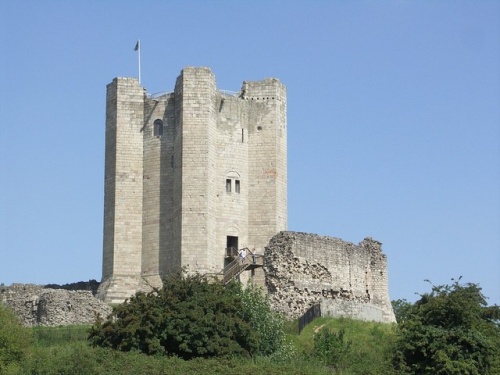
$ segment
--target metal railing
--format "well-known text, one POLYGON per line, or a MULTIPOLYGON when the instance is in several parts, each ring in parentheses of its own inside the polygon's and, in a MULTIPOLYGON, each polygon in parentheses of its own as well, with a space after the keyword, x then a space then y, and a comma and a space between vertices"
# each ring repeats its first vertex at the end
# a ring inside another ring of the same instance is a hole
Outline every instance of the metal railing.
POLYGON ((225 266, 223 270, 222 270, 214 276, 219 280, 225 285, 227 284, 236 277, 240 275, 242 272, 251 267, 258 267, 262 266, 263 262, 263 258, 261 255, 255 254, 247 248, 241 249, 238 251, 233 247, 227 247, 226 250, 226 256, 234 257, 235 252, 236 254, 235 259, 225 266), (244 258, 240 257, 239 254, 241 250, 245 250, 247 254, 244 258))
POLYGON ((300 334, 303 328, 317 317, 321 317, 321 307, 319 303, 312 306, 298 319, 299 321, 299 334, 300 334))
POLYGON ((174 91, 162 91, 164 92, 150 93, 146 93, 146 96, 150 99, 155 99, 164 96, 174 94, 174 91))
POLYGON ((240 94, 239 90, 238 92, 227 90, 217 90, 222 94, 227 96, 231 96, 235 97, 239 95, 240 94))
POLYGON ((236 247, 232 246, 226 248, 226 258, 233 258, 237 257, 239 252, 238 251, 236 247))

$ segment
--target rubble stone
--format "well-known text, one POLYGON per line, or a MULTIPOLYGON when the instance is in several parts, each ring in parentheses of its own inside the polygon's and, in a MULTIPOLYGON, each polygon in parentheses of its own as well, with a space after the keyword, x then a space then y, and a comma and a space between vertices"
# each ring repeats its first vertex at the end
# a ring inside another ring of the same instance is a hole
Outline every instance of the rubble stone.
POLYGON ((112 308, 93 296, 92 292, 80 290, 75 291, 45 288, 43 286, 31 284, 13 284, 10 286, 0 286, 0 298, 5 305, 13 310, 25 326, 52 326, 86 324, 93 324, 98 317, 105 319, 111 312, 112 308))
POLYGON ((370 320, 384 322, 396 322, 389 297, 386 256, 382 253, 381 243, 370 238, 366 238, 357 245, 337 238, 297 232, 284 231, 274 236, 266 247, 264 259, 264 268, 269 296, 274 309, 282 313, 289 319, 296 318, 302 315, 314 304, 321 304, 322 315, 343 316, 364 320, 370 320))

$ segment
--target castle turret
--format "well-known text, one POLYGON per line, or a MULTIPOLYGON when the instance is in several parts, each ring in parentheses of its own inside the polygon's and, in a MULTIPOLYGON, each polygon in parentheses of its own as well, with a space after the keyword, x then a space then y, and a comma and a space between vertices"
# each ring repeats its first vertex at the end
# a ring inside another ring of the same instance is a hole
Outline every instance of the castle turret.
POLYGON ((181 167, 176 172, 176 179, 174 189, 174 201, 177 205, 176 210, 178 214, 174 219, 176 231, 174 231, 175 241, 180 247, 181 266, 185 267, 191 271, 203 273, 210 272, 220 269, 217 259, 216 248, 216 223, 217 219, 216 204, 216 186, 218 182, 216 174, 217 157, 217 141, 216 89, 215 78, 209 68, 190 68, 183 69, 181 76, 177 79, 175 91, 176 103, 176 123, 181 150, 177 153, 180 158, 181 167))
POLYGON ((100 297, 110 302, 118 302, 135 293, 139 285, 139 277, 141 270, 142 224, 143 165, 142 161, 143 151, 143 141, 141 131, 144 121, 144 92, 137 80, 129 78, 116 78, 107 87, 106 110, 105 190, 104 216, 103 265, 103 282, 105 287, 101 288, 100 297))
POLYGON ((244 93, 243 97, 249 104, 249 122, 248 126, 249 136, 249 166, 249 232, 252 238, 250 242, 263 251, 270 238, 280 231, 287 229, 287 135, 286 112, 286 89, 277 79, 267 79, 259 82, 245 82, 242 89, 244 93))

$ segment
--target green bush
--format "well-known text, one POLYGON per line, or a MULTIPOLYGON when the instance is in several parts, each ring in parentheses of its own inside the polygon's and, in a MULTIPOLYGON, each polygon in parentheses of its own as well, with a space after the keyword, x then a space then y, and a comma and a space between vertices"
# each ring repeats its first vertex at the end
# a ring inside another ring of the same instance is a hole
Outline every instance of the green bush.
POLYGON ((316 319, 305 327, 299 335, 295 334, 289 335, 296 347, 298 353, 303 355, 304 361, 313 361, 318 362, 318 348, 321 341, 318 334, 325 330, 333 332, 339 340, 338 333, 342 331, 343 335, 342 339, 346 344, 344 355, 339 363, 330 362, 330 367, 334 366, 337 374, 357 374, 361 375, 370 374, 382 374, 387 375, 394 374, 392 359, 393 343, 395 339, 395 328, 392 324, 362 321, 346 318, 333 318, 323 317, 316 319))
POLYGON ((440 375, 468 374, 472 375, 499 374, 498 359, 500 355, 500 327, 487 317, 495 316, 497 308, 487 308, 485 298, 477 284, 461 284, 457 281, 451 285, 433 286, 430 293, 423 294, 419 300, 410 309, 404 322, 399 325, 398 339, 395 350, 395 365, 401 372, 411 374, 425 374, 429 373, 440 375))
POLYGON ((335 367, 336 368, 344 368, 345 363, 344 362, 351 346, 351 342, 345 338, 345 330, 341 329, 337 331, 327 328, 322 328, 314 337, 314 348, 313 355, 326 365, 335 367))
POLYGON ((176 355, 181 358, 239 356, 269 355, 279 349, 284 338, 283 323, 279 317, 272 313, 266 300, 258 291, 251 289, 244 291, 239 283, 235 282, 225 286, 220 283, 198 275, 186 276, 180 273, 164 280, 164 287, 148 293, 138 293, 128 301, 116 307, 107 321, 103 323, 99 322, 92 327, 89 339, 94 346, 107 347, 123 351, 135 350, 147 354, 163 354, 176 355))
POLYGON ((100 372, 101 364, 96 352, 86 343, 79 342, 77 343, 70 343, 65 345, 53 346, 47 348, 39 347, 35 347, 31 350, 30 355, 25 358, 21 367, 22 371, 20 374, 55 375, 74 375, 103 374, 106 372, 100 372))
POLYGON ((266 358, 249 359, 243 358, 197 358, 187 361, 177 357, 151 356, 136 352, 123 352, 97 347, 92 347, 79 343, 72 343, 64 346, 46 348, 38 347, 34 349, 32 353, 21 365, 16 375, 76 375, 80 374, 103 375, 117 375, 130 374, 153 375, 187 374, 194 375, 298 375, 325 375, 332 373, 316 364, 308 363, 274 363, 266 358))
POLYGON ((239 292, 242 300, 243 314, 244 320, 250 323, 251 328, 257 339, 257 347, 254 354, 264 356, 272 355, 281 349, 285 342, 284 321, 282 316, 272 311, 269 302, 267 298, 260 289, 251 286, 239 292))
POLYGON ((26 352, 32 344, 32 338, 31 333, 27 328, 23 327, 11 311, 3 305, 0 300, 0 374, 15 373, 18 366, 26 355, 26 352))
POLYGON ((405 299, 397 299, 399 300, 395 300, 391 301, 391 303, 395 316, 397 322, 400 323, 404 322, 412 306, 412 304, 405 299))

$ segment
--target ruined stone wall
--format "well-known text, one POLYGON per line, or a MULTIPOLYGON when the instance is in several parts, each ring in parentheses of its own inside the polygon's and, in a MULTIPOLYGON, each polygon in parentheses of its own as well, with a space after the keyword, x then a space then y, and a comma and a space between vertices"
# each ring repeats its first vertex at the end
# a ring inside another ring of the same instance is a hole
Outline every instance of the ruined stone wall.
POLYGON ((0 287, 0 298, 5 305, 14 311, 21 321, 24 326, 52 326, 82 324, 90 324, 94 323, 97 317, 106 318, 111 312, 112 308, 94 297, 91 291, 54 289, 45 288, 42 286, 30 284, 13 284, 10 286, 4 286, 0 287))
POLYGON ((296 232, 280 232, 271 239, 265 252, 264 267, 266 274, 266 283, 273 308, 281 312, 288 318, 297 318, 314 304, 321 303, 322 314, 334 316, 346 316, 358 319, 388 322, 396 322, 389 299, 386 256, 382 252, 380 243, 370 238, 365 239, 357 245, 336 238, 296 232))

